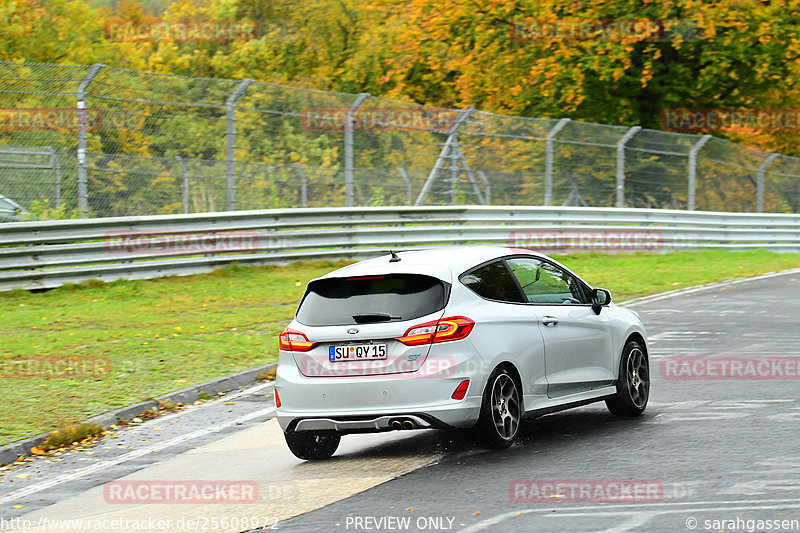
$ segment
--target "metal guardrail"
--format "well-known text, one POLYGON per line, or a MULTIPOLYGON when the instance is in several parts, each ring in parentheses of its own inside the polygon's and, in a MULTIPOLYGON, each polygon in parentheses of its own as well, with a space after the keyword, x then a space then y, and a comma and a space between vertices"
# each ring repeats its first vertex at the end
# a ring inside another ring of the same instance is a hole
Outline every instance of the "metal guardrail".
POLYGON ((686 250, 708 248, 745 249, 761 248, 779 251, 800 251, 800 215, 733 213, 615 208, 469 206, 465 207, 379 207, 267 210, 200 214, 9 223, 0 225, 0 291, 15 289, 43 289, 95 278, 105 281, 203 273, 232 263, 249 264, 285 263, 298 260, 354 258, 435 245, 456 244, 496 244, 536 249, 549 253, 588 251, 618 252, 686 250))

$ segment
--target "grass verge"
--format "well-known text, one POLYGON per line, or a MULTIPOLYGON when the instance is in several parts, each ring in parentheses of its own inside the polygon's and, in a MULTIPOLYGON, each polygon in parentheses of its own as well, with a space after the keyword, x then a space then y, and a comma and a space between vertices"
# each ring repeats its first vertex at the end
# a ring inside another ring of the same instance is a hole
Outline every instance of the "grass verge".
MULTIPOLYGON (((0 445, 58 427, 70 426, 95 414, 276 360, 277 335, 293 315, 307 281, 346 263, 306 262, 283 267, 229 267, 210 274, 145 281, 122 281, 109 284, 89 282, 34 294, 23 291, 0 293, 0 438, 0 445), (79 369, 71 379, 60 377, 65 369, 79 369), (50 366, 41 366, 44 357, 50 366)), ((800 254, 778 254, 762 251, 733 252, 705 251, 662 254, 576 254, 556 257, 593 285, 609 288, 618 301, 694 285, 800 267, 800 254)))

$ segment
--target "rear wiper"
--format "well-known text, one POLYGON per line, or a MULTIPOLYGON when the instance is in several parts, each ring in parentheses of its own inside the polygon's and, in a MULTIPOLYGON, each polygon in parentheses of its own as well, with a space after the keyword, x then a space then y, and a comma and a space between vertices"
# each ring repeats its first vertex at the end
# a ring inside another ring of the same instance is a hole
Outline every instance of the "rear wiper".
POLYGON ((387 321, 394 320, 398 320, 402 318, 398 316, 393 316, 389 314, 385 313, 365 313, 361 314, 352 315, 352 318, 358 323, 367 323, 387 321))

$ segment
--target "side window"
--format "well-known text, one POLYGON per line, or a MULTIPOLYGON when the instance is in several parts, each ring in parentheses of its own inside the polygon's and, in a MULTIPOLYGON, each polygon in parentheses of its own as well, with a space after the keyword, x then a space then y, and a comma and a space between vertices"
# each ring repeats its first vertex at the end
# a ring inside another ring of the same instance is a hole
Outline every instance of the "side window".
POLYGON ((522 288, 529 303, 548 304, 582 304, 586 303, 582 290, 578 281, 556 266, 541 260, 529 258, 515 258, 507 260, 507 262, 522 288))
POLYGON ((523 301, 522 297, 511 274, 503 261, 496 261, 487 265, 461 275, 459 279, 464 285, 483 298, 507 302, 522 303, 523 301))

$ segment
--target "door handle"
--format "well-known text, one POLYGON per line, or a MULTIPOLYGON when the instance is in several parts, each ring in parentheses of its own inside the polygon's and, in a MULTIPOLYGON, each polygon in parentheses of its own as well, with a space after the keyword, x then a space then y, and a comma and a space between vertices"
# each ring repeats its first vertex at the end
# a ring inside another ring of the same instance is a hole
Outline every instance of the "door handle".
POLYGON ((554 326, 558 324, 558 320, 557 317, 551 316, 545 316, 543 317, 542 318, 542 323, 546 326, 554 326))

